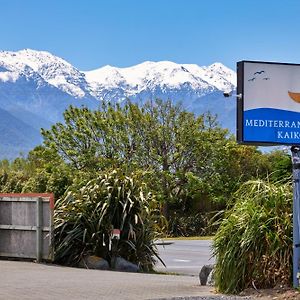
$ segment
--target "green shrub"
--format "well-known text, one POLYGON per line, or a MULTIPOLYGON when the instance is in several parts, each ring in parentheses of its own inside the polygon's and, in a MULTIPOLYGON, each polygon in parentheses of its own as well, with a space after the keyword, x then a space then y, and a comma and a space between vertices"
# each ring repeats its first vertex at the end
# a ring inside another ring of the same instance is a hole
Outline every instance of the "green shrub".
POLYGON ((235 204, 232 209, 227 212, 216 234, 213 245, 216 262, 215 277, 218 290, 225 293, 237 293, 246 288, 254 284, 257 288, 262 288, 273 287, 277 284, 290 284, 292 273, 292 193, 290 184, 272 183, 259 180, 246 182, 236 193, 234 197, 235 204))
POLYGON ((158 258, 154 241, 156 237, 154 215, 157 208, 157 203, 153 195, 149 192, 144 184, 140 183, 139 179, 134 176, 130 177, 126 176, 119 172, 115 171, 108 174, 100 175, 96 178, 90 181, 78 191, 73 188, 66 196, 59 200, 56 204, 54 219, 55 228, 54 232, 55 259, 59 262, 72 265, 76 265, 84 255, 91 254, 99 256, 111 261, 112 257, 118 255, 130 261, 139 265, 141 269, 147 271, 152 270, 155 260, 155 256, 158 258), (121 229, 121 239, 114 242, 113 249, 110 248, 110 236, 112 228, 121 229))
POLYGON ((174 212, 170 217, 168 224, 168 235, 175 236, 173 237, 183 236, 187 237, 192 236, 201 236, 210 235, 214 233, 216 228, 214 226, 210 226, 210 221, 212 213, 198 213, 184 214, 184 215, 174 212))
POLYGON ((8 172, 4 171, 0 171, 0 189, 2 193, 21 193, 24 186, 28 180, 28 177, 24 172, 20 171, 12 171, 8 172))

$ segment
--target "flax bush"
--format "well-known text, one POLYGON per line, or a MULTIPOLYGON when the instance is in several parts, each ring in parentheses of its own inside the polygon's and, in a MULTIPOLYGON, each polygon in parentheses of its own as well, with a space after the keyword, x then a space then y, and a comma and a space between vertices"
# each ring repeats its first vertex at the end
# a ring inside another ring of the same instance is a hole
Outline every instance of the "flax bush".
POLYGON ((216 234, 213 245, 214 253, 216 257, 215 279, 218 290, 225 293, 237 293, 246 288, 253 285, 259 288, 273 287, 277 284, 290 284, 292 273, 292 195, 291 184, 271 183, 267 181, 256 180, 244 183, 234 196, 235 205, 226 214, 216 234))
POLYGON ((121 172, 114 171, 108 174, 103 174, 90 181, 79 190, 74 189, 68 193, 56 203, 54 220, 55 228, 54 240, 55 252, 55 258, 58 262, 71 265, 76 265, 82 257, 88 254, 96 255, 106 259, 110 262, 113 256, 120 256, 130 261, 139 265, 142 270, 148 271, 152 269, 155 262, 155 257, 159 259, 154 242, 156 237, 155 224, 155 217, 158 207, 154 196, 148 191, 146 186, 135 176, 131 177, 123 175, 121 172), (121 239, 114 244, 114 250, 110 246, 110 242, 109 238, 112 228, 121 229, 121 239))

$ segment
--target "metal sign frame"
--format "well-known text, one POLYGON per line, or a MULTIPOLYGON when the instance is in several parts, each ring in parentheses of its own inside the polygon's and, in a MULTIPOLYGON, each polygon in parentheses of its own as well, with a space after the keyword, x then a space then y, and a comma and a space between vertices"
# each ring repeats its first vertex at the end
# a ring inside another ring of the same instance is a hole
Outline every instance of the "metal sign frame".
MULTIPOLYGON (((250 64, 264 64, 269 65, 296 66, 300 67, 300 64, 288 63, 271 62, 259 61, 251 61, 245 60, 237 62, 237 94, 242 96, 237 98, 237 129, 236 134, 238 143, 246 145, 265 146, 288 145, 292 146, 293 145, 300 145, 300 138, 299 143, 291 142, 283 142, 271 141, 273 142, 266 141, 262 141, 252 140, 254 141, 245 140, 244 131, 244 114, 245 86, 244 87, 245 79, 244 75, 245 71, 245 63, 250 64)), ((299 121, 300 119, 300 111, 299 113, 299 121)))

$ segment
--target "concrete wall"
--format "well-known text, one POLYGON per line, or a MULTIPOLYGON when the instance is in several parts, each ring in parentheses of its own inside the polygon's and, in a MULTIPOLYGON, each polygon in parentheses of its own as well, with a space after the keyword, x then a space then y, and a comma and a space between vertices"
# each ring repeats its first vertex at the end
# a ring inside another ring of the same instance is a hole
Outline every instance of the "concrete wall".
POLYGON ((0 194, 0 256, 8 257, 27 258, 35 259, 39 262, 43 259, 48 260, 52 260, 52 255, 51 242, 53 230, 53 217, 54 201, 53 194, 0 194))

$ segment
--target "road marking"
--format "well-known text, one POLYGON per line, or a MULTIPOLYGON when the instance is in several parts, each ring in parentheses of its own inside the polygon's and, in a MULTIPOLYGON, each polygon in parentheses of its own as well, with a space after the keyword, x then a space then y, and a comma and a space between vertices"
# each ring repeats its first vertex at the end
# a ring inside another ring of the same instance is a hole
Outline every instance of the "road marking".
POLYGON ((180 262, 190 262, 191 260, 177 259, 173 259, 173 261, 180 262))

